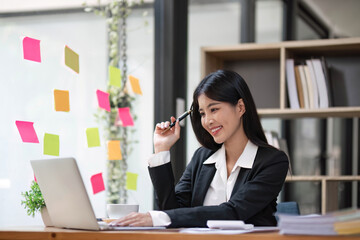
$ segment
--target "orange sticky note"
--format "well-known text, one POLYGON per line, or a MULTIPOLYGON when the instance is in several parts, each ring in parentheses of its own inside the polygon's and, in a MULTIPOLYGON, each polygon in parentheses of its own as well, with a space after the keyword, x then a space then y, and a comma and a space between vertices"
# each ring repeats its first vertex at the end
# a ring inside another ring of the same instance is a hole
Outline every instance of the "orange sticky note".
POLYGON ((120 141, 116 140, 113 140, 108 142, 108 160, 122 160, 122 155, 121 150, 120 141))
POLYGON ((63 90, 56 90, 55 88, 54 92, 55 110, 56 111, 61 111, 68 112, 70 111, 69 98, 69 91, 63 90))
POLYGON ((26 36, 23 40, 23 53, 24 59, 33 61, 37 62, 41 62, 40 45, 40 40, 35 39, 27 37, 26 36))
POLYGON ((141 88, 139 83, 139 79, 131 75, 129 75, 129 79, 132 87, 133 92, 137 94, 142 95, 142 93, 141 88))
POLYGON ((65 46, 65 65, 67 66, 77 73, 79 73, 79 55, 67 46, 65 46))
POLYGON ((97 173, 99 174, 92 175, 90 180, 91 180, 92 187, 93 191, 93 194, 96 194, 100 192, 105 190, 104 182, 103 180, 102 173, 97 173))

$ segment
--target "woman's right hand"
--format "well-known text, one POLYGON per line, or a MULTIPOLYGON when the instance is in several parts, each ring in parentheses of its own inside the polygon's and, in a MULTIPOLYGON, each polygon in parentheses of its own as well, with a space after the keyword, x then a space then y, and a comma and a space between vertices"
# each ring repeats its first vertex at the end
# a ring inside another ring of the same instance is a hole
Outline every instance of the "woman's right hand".
POLYGON ((173 117, 171 117, 171 122, 177 121, 174 127, 165 132, 164 131, 169 127, 170 123, 169 121, 163 122, 156 124, 155 130, 154 133, 154 147, 155 153, 158 153, 162 151, 169 151, 172 146, 177 142, 180 137, 180 126, 178 121, 173 117))

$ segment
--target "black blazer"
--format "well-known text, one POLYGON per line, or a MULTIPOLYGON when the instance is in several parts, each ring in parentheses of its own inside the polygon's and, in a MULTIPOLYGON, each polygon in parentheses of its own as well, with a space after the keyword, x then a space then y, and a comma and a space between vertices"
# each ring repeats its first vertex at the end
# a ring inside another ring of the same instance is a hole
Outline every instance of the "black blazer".
POLYGON ((215 152, 202 147, 195 152, 191 161, 186 168, 178 184, 174 187, 174 180, 171 163, 168 163, 157 167, 149 168, 149 172, 154 186, 158 204, 160 209, 168 214, 171 220, 171 225, 168 227, 206 227, 207 220, 241 220, 259 226, 274 226, 277 224, 274 214, 276 211, 276 200, 285 180, 288 169, 288 159, 285 153, 274 148, 259 147, 254 162, 252 169, 241 168, 229 201, 216 206, 203 206, 204 199, 216 171, 215 164, 204 164, 202 163, 215 152))

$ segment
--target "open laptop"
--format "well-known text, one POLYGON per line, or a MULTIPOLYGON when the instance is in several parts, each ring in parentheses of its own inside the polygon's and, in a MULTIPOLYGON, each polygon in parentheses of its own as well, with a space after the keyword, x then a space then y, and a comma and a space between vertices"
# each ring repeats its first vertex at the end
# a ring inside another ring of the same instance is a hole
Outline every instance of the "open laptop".
POLYGON ((79 229, 92 230, 139 230, 162 229, 166 227, 118 227, 110 226, 103 222, 98 222, 96 218, 76 161, 74 158, 60 158, 58 159, 36 160, 30 161, 35 175, 43 196, 52 222, 55 227, 79 229))

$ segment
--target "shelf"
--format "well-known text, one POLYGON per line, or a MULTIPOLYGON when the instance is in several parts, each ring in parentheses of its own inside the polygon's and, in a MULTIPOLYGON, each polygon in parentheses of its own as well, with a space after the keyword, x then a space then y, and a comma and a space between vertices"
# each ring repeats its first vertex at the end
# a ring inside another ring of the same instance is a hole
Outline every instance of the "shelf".
MULTIPOLYGON (((360 38, 294 41, 263 44, 251 43, 228 46, 215 46, 205 47, 201 49, 202 64, 201 69, 203 77, 219 69, 228 69, 239 73, 245 80, 251 92, 261 118, 295 119, 302 118, 327 118, 331 117, 348 118, 360 118, 360 98, 358 93, 360 88, 359 68, 360 60, 360 38), (286 59, 294 59, 298 64, 313 58, 325 58, 328 68, 331 82, 329 91, 331 108, 306 109, 289 109, 286 75, 286 59)), ((350 182, 354 188, 359 184, 360 176, 287 176, 286 181, 288 185, 297 182, 315 182, 321 186, 321 213, 325 213, 338 210, 339 206, 339 185, 343 182, 350 182)))
POLYGON ((360 176, 345 175, 339 176, 325 176, 321 175, 323 176, 287 176, 286 181, 287 182, 306 181, 360 181, 360 176))
POLYGON ((258 113, 261 118, 277 118, 286 119, 301 118, 310 117, 319 118, 336 117, 351 118, 356 117, 360 117, 360 107, 331 107, 333 108, 315 109, 258 109, 258 113))

